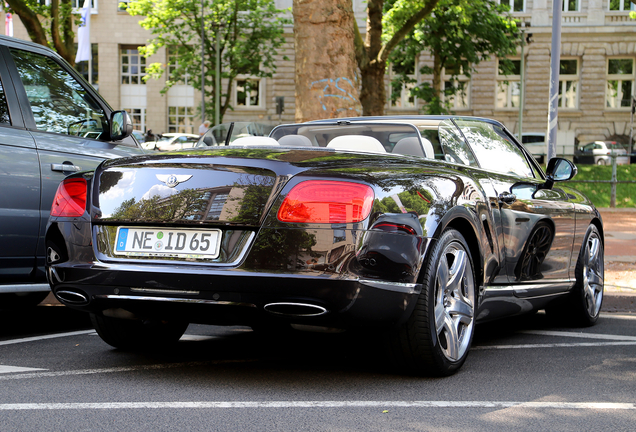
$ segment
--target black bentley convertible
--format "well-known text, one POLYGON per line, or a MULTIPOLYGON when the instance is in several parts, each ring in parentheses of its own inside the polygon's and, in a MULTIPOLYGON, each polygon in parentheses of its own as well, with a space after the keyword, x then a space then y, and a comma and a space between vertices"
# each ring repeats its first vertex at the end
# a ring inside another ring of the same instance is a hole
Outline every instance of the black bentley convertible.
POLYGON ((504 126, 496 121, 478 118, 414 116, 325 120, 276 127, 268 137, 247 137, 221 143, 204 139, 191 151, 156 154, 105 161, 94 171, 70 175, 59 187, 47 231, 47 274, 54 294, 65 305, 88 312, 101 338, 113 347, 130 348, 177 342, 190 322, 272 329, 290 327, 300 330, 382 330, 403 372, 444 376, 457 371, 468 355, 476 323, 543 309, 576 325, 593 325, 598 318, 603 296, 603 228, 600 215, 587 198, 564 183, 576 174, 576 168, 568 159, 550 159, 545 172, 504 126))

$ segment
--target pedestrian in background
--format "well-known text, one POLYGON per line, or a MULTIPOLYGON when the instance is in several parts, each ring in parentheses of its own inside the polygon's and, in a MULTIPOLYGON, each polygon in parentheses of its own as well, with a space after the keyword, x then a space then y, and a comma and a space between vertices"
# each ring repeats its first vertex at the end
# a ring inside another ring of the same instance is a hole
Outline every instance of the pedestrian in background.
POLYGON ((205 120, 199 127, 199 133, 200 135, 204 135, 207 131, 209 128, 211 123, 209 120, 205 120))
POLYGON ((155 141, 155 135, 151 132, 153 131, 149 129, 146 134, 145 138, 145 142, 155 141))

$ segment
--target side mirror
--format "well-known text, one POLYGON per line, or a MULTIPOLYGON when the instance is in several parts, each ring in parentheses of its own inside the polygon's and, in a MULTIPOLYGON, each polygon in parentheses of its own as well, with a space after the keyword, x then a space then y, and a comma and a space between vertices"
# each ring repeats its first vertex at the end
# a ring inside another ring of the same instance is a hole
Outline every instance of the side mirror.
POLYGON ((552 158, 548 163, 546 171, 546 181, 544 185, 539 188, 542 189, 552 189, 553 185, 555 181, 566 181, 572 179, 576 175, 578 171, 575 165, 570 161, 563 158, 552 158))
POLYGON ((112 141, 116 141, 124 139, 132 134, 133 127, 131 121, 127 112, 123 110, 121 111, 116 111, 111 114, 110 121, 110 138, 112 141))

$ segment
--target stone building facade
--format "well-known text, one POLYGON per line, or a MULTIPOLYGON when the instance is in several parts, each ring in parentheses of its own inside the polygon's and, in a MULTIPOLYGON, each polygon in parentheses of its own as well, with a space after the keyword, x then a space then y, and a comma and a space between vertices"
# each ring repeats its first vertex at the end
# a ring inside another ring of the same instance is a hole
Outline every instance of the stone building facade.
MULTIPOLYGON (((624 138, 630 135, 631 99, 634 93, 636 74, 636 21, 629 18, 630 0, 564 0, 562 27, 559 124, 561 135, 572 141, 584 142, 618 136, 624 138)), ((119 8, 120 0, 92 0, 91 39, 93 46, 92 71, 83 64, 85 75, 115 109, 128 109, 138 130, 160 133, 172 131, 196 133, 200 122, 198 111, 201 101, 201 94, 188 85, 175 86, 164 96, 160 92, 165 83, 165 77, 142 84, 143 64, 155 62, 168 63, 166 49, 148 59, 141 59, 136 49, 152 36, 137 23, 143 18, 131 16, 119 8)), ((552 0, 499 0, 510 4, 514 16, 524 22, 528 43, 524 46, 525 73, 524 85, 523 132, 545 133, 547 126, 552 26, 552 0)), ((251 97, 240 96, 243 82, 237 84, 231 96, 234 110, 226 112, 224 121, 255 121, 272 125, 294 122, 295 77, 293 25, 284 29, 287 41, 280 51, 275 75, 271 78, 261 79, 251 97), (284 114, 276 114, 276 97, 284 97, 284 114)), ((461 83, 466 92, 453 100, 455 113, 492 118, 502 121, 514 133, 518 132, 520 75, 503 76, 499 73, 498 59, 481 62, 472 78, 461 83)), ((408 96, 407 88, 394 103, 387 101, 387 114, 419 114, 423 103, 408 96)), ((366 26, 365 3, 361 0, 354 0, 354 8, 361 30, 366 26)), ((431 80, 430 76, 419 75, 418 69, 430 60, 424 52, 412 70, 417 82, 431 80)), ((17 15, 14 19, 14 36, 23 39, 29 38, 17 15)), ((276 0, 277 8, 291 8, 292 0, 276 0)), ((520 64, 520 54, 513 60, 520 64)))

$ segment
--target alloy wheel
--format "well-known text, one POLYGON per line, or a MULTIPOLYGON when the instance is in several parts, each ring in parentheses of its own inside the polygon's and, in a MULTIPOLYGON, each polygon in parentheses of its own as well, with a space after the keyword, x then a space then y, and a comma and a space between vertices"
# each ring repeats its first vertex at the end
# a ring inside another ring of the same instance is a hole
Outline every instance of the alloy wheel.
POLYGON ((439 261, 437 269, 436 291, 434 309, 436 333, 444 356, 451 361, 456 361, 462 358, 470 346, 474 324, 475 293, 472 267, 468 254, 461 244, 455 241, 448 244, 444 250, 439 261))
POLYGON ((598 234, 595 231, 590 233, 585 247, 583 269, 583 292, 586 308, 590 317, 594 317, 599 313, 603 297, 604 281, 604 261, 603 246, 598 234))

